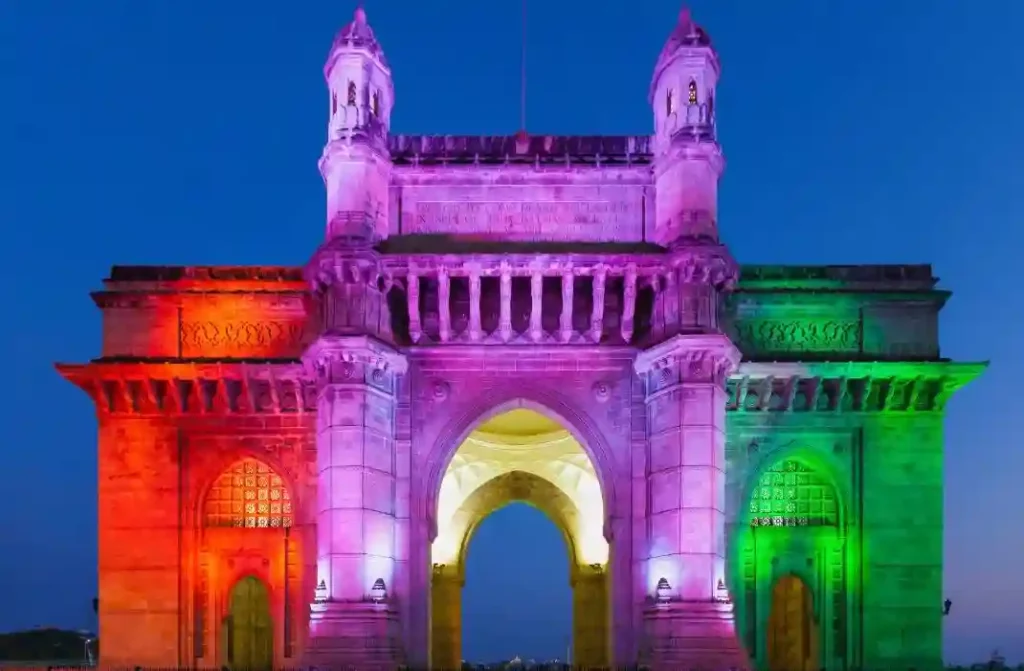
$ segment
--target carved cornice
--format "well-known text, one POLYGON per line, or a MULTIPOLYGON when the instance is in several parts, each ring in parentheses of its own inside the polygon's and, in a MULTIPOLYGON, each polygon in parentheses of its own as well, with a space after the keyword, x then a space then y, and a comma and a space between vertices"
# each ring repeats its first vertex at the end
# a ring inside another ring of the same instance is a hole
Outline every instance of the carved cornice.
POLYGON ((376 289, 389 289, 391 282, 381 263, 381 255, 368 246, 353 247, 350 241, 333 240, 320 247, 315 253, 304 269, 304 275, 310 287, 314 290, 339 284, 358 284, 370 286, 376 289))
POLYGON ((673 248, 666 264, 678 273, 677 280, 681 283, 709 284, 720 289, 731 289, 736 283, 739 273, 739 267, 724 245, 698 245, 683 244, 673 248))
POLYGON ((352 383, 369 375, 368 381, 382 387, 390 387, 391 376, 404 374, 409 367, 405 356, 389 346, 371 337, 363 336, 345 336, 326 334, 317 339, 305 352, 302 358, 306 373, 315 380, 318 386, 352 383))
POLYGON ((961 363, 946 361, 928 362, 743 363, 727 383, 727 410, 744 413, 801 412, 829 412, 834 413, 859 412, 942 412, 953 393, 980 375, 988 363, 961 363))
POLYGON ((740 359, 740 352, 727 337, 721 334, 696 334, 694 335, 677 335, 638 354, 634 363, 634 369, 639 375, 656 374, 660 381, 657 387, 662 388, 671 380, 679 382, 712 382, 722 384, 736 368, 740 359))
POLYGON ((156 363, 98 361, 87 364, 57 364, 57 370, 64 377, 87 393, 94 401, 98 413, 119 415, 218 416, 249 415, 261 416, 282 415, 300 415, 316 411, 316 387, 306 376, 302 365, 297 362, 263 363, 156 363))

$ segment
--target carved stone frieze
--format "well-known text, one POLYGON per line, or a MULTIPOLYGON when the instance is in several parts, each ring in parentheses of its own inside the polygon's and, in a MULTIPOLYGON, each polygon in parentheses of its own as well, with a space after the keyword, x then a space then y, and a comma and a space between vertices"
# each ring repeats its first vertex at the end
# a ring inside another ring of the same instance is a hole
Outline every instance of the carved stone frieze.
POLYGON ((860 350, 861 326, 859 320, 815 319, 763 319, 759 318, 747 319, 740 318, 733 321, 730 330, 731 337, 745 354, 786 353, 854 353, 860 350))
POLYGON ((265 358, 288 357, 297 355, 306 332, 306 321, 301 319, 291 321, 277 320, 216 320, 182 321, 179 326, 179 342, 182 356, 186 358, 265 358))

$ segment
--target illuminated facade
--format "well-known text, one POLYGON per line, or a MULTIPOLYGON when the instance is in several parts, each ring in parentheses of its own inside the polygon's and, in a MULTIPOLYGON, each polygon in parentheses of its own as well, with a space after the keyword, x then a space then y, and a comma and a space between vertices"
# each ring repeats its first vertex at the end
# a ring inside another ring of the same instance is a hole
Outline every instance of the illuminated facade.
POLYGON ((91 363, 58 367, 95 402, 99 427, 99 616, 104 665, 262 668, 316 664, 454 666, 460 658, 464 550, 474 529, 487 514, 514 499, 536 504, 563 531, 573 568, 575 661, 583 665, 646 663, 660 669, 754 666, 767 669, 930 668, 941 663, 943 411, 950 395, 983 368, 940 358, 937 316, 946 298, 928 266, 738 267, 718 238, 717 185, 723 166, 713 111, 720 62, 706 34, 684 12, 658 60, 650 92, 656 132, 644 137, 410 137, 389 133, 395 94, 384 53, 360 9, 334 42, 325 71, 329 89, 329 135, 320 165, 327 191, 327 238, 305 267, 115 267, 95 300, 103 312, 103 354, 91 363))

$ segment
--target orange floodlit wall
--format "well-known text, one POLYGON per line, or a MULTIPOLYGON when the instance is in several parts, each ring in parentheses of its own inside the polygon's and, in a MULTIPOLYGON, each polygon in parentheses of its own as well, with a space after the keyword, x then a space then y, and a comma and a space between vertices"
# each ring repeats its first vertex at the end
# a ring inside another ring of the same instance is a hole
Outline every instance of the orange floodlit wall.
POLYGON ((231 659, 243 664, 245 629, 231 617, 238 604, 236 586, 257 581, 267 596, 266 622, 274 628, 274 649, 267 652, 277 667, 297 664, 305 638, 315 550, 312 506, 315 499, 314 392, 302 385, 298 360, 307 332, 305 287, 297 270, 285 268, 114 268, 104 290, 93 296, 103 311, 104 333, 103 357, 87 365, 58 367, 64 375, 90 394, 96 405, 99 424, 99 630, 104 666, 220 666, 231 659))

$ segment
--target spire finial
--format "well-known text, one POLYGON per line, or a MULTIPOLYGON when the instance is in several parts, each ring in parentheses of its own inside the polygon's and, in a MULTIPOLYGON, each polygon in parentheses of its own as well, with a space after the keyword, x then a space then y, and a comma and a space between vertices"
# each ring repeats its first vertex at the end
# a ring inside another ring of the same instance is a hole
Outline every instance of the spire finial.
POLYGON ((367 21, 366 12, 361 1, 357 6, 354 13, 354 22, 361 25, 365 25, 367 21))
POLYGON ((520 129, 517 137, 526 137, 526 104, 527 99, 526 76, 527 62, 526 57, 527 43, 526 39, 527 21, 527 0, 522 0, 521 5, 521 88, 520 111, 520 129))

